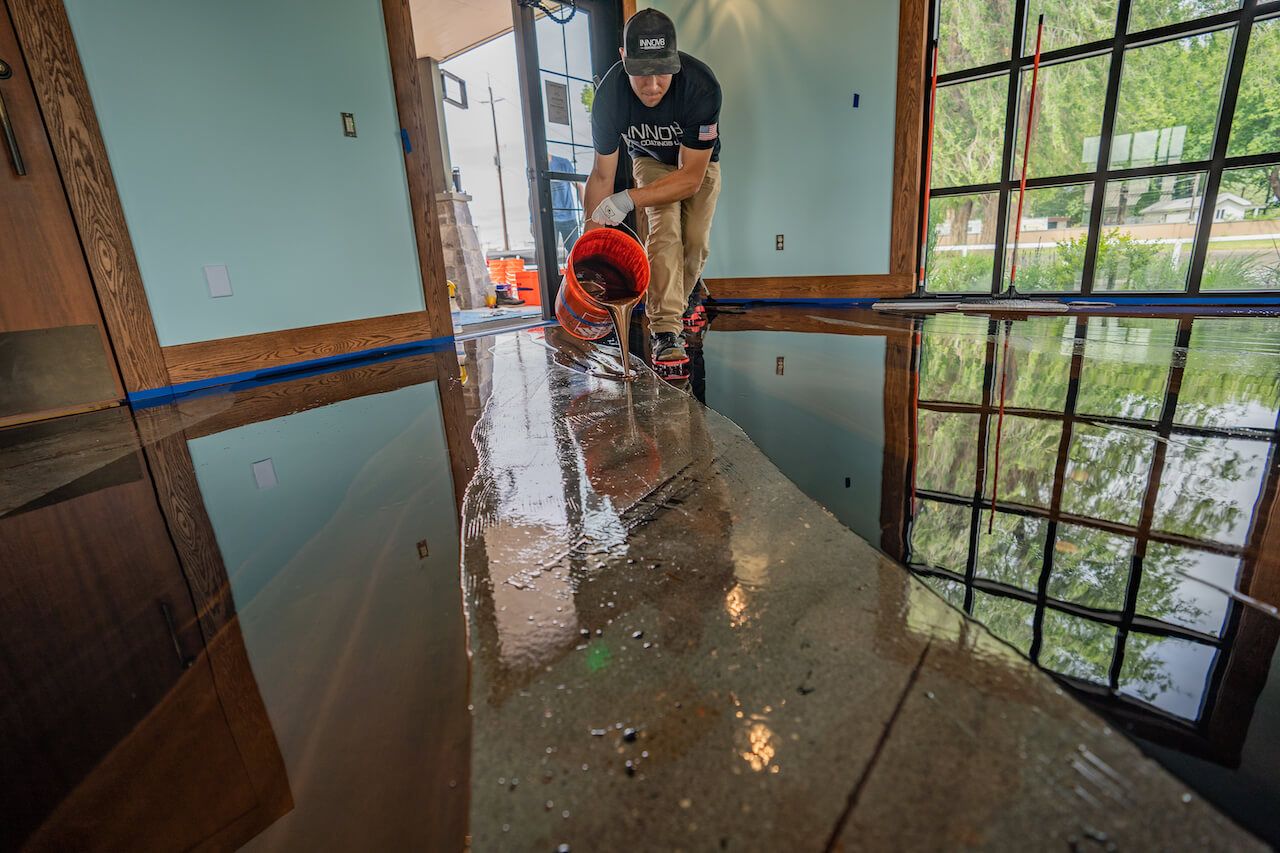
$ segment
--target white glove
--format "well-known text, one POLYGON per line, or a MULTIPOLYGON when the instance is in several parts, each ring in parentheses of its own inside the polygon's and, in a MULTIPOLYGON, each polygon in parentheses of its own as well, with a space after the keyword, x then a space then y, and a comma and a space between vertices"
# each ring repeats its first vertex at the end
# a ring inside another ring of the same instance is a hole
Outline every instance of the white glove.
POLYGON ((608 197, 600 203, 591 216, 592 220, 602 225, 609 226, 615 226, 621 223, 627 214, 634 209, 634 203, 625 189, 608 197))

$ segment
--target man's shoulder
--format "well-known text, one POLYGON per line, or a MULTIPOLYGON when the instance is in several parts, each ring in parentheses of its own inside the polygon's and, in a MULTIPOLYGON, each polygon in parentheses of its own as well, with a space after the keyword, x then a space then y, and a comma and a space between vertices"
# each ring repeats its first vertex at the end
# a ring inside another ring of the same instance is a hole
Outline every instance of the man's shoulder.
POLYGON ((623 68, 623 64, 620 60, 615 62, 603 76, 600 80, 597 88, 602 91, 606 91, 611 87, 617 86, 625 75, 623 68))
POLYGON ((681 72, 688 83, 697 88, 717 91, 721 88, 718 80, 710 67, 703 61, 680 50, 681 72))

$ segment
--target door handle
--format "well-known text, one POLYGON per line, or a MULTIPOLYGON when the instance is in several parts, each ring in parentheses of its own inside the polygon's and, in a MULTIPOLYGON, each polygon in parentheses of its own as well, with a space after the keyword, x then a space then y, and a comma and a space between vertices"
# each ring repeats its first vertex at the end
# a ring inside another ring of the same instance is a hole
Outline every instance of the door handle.
MULTIPOLYGON (((25 176, 27 172, 9 112, 2 93, 0 91, 0 132, 2 132, 8 146, 15 170, 18 176, 25 176)), ((12 67, 6 62, 0 59, 0 80, 9 79, 12 75, 12 67)))
POLYGON ((173 643, 178 662, 183 669, 188 669, 194 664, 195 659, 187 656, 183 651, 179 639, 171 608, 167 602, 160 600, 159 606, 173 643))

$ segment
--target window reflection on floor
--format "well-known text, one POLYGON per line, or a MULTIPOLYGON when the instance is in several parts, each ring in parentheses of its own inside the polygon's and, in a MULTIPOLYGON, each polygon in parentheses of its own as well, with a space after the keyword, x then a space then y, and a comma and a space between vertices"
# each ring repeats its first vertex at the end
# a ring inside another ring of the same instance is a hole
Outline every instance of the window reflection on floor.
POLYGON ((1280 318, 1205 318, 1047 317, 1016 321, 940 315, 923 321, 909 562, 938 592, 1068 684, 1105 703, 1204 734, 1224 677, 1243 605, 1231 593, 1248 590, 1247 559, 1263 535, 1258 513, 1275 489, 1280 375, 1280 318))

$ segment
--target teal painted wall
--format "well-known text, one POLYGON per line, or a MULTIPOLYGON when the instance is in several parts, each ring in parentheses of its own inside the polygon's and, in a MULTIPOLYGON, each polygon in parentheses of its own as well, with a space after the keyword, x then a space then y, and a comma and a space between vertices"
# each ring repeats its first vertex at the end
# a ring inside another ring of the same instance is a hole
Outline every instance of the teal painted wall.
POLYGON ((884 449, 883 391, 886 341, 882 337, 745 331, 707 334, 704 343, 707 405, 735 422, 800 489, 826 507, 846 526, 878 548, 880 543, 881 479, 884 449), (784 375, 776 375, 776 358, 784 358, 784 375))
POLYGON ((131 233, 162 346, 419 310, 424 307, 381 6, 377 0, 65 0, 131 233), (226 264, 235 295, 213 300, 206 289, 203 265, 226 264), (355 114, 359 136, 342 136, 340 112, 355 114))
POLYGON ((679 48, 709 63, 725 91, 721 121, 723 186, 713 231, 707 277, 737 277, 888 273, 899 4, 893 0, 811 0, 779 2, 756 0, 651 0, 644 4, 665 11, 676 23, 679 48), (785 251, 775 251, 775 235, 785 234, 785 251), (851 108, 854 92, 860 94, 860 107, 851 108))
MULTIPOLYGON (((432 383, 335 404, 195 439, 189 442, 198 480, 224 558, 237 608, 248 606, 317 534, 359 540, 381 516, 399 520, 407 509, 419 519, 390 552, 418 563, 414 543, 425 537, 437 543, 433 555, 445 566, 458 555, 454 499, 437 387, 432 383), (258 489, 251 470, 253 462, 271 458, 279 483, 272 489, 258 489), (360 523, 325 531, 343 513, 354 516, 360 523)), ((369 555, 381 552, 388 541, 381 532, 362 544, 369 555)))
POLYGON ((441 726, 452 701, 465 718, 465 626, 462 612, 456 508, 437 385, 430 383, 314 409, 192 440, 189 445, 202 495, 224 560, 248 656, 288 772, 295 807, 245 849, 430 850, 433 813, 421 803, 442 795, 438 763, 447 733, 441 726), (252 473, 253 462, 271 458, 279 484, 259 490, 252 473), (429 557, 420 559, 417 542, 428 542, 429 557), (352 798, 359 791, 378 791, 378 797, 352 798))

